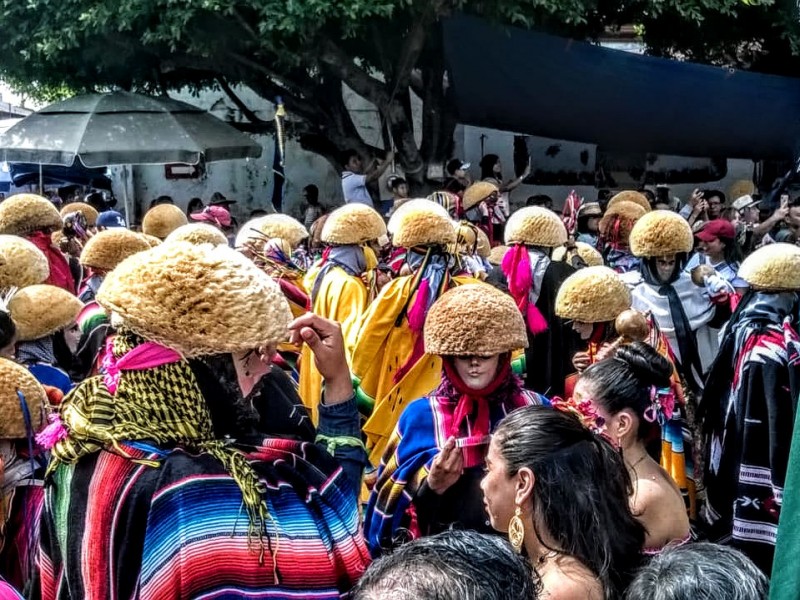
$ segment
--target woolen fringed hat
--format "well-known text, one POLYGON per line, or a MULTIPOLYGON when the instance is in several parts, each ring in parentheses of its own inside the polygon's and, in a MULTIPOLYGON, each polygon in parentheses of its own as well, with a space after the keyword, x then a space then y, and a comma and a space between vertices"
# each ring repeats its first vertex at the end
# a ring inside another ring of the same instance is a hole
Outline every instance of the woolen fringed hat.
POLYGON ((504 245, 500 245, 502 246, 497 246, 491 249, 488 259, 489 263, 496 266, 500 266, 506 253, 509 249, 509 247, 504 245))
POLYGON ((489 182, 481 181, 473 184, 466 189, 463 195, 462 202, 462 208, 466 211, 476 206, 494 194, 499 194, 499 188, 495 185, 489 182))
POLYGON ((8 359, 0 358, 0 440, 24 439, 40 430, 43 424, 46 410, 46 391, 26 368, 8 359), (23 407, 21 394, 25 402, 23 407))
POLYGON ((8 302, 8 309, 17 329, 17 341, 32 341, 49 336, 71 325, 75 321, 84 304, 74 295, 63 289, 52 285, 40 284, 26 287, 15 292, 8 302))
POLYGON ((188 220, 183 211, 176 206, 171 204, 162 204, 154 207, 148 211, 144 216, 142 224, 142 229, 143 233, 153 236, 163 241, 173 231, 179 227, 188 223, 188 220))
POLYGON ((475 253, 482 258, 488 258, 491 252, 491 244, 489 239, 486 233, 482 229, 478 228, 476 230, 477 236, 476 249, 475 253))
POLYGON ((691 227, 685 219, 676 213, 666 210, 657 210, 648 213, 638 220, 631 232, 629 241, 631 252, 638 257, 651 257, 670 256, 680 253, 689 253, 694 247, 694 238, 691 227))
POLYGON ((286 339, 288 325, 292 318, 291 310, 277 283, 241 254, 226 246, 196 245, 185 242, 172 242, 132 256, 124 261, 106 277, 97 294, 97 302, 120 319, 125 326, 145 339, 157 342, 190 357, 247 351, 286 339))
POLYGON ((138 252, 149 250, 150 246, 143 236, 123 228, 114 228, 99 232, 88 240, 80 255, 80 263, 84 266, 105 271, 110 271, 126 258, 138 252))
POLYGON ((9 197, 0 204, 0 234, 19 235, 23 236, 39 230, 51 230, 60 229, 63 225, 62 218, 55 206, 47 199, 37 194, 16 194, 9 197))
POLYGON ((614 321, 619 314, 631 307, 631 296, 627 287, 616 272, 606 266, 592 266, 577 271, 566 279, 559 288, 555 303, 555 311, 558 317, 586 323, 597 323, 614 321))
POLYGON ((309 233, 305 226, 296 219, 288 215, 280 213, 266 215, 255 220, 257 222, 255 228, 266 239, 273 239, 277 238, 287 241, 293 249, 297 248, 303 240, 309 237, 309 233))
POLYGON ((573 247, 568 250, 566 246, 562 246, 555 249, 552 254, 552 260, 558 262, 564 262, 571 263, 576 254, 580 257, 587 266, 602 266, 604 262, 603 258, 599 251, 587 243, 581 242, 575 242, 573 247))
POLYGON ((7 290, 11 288, 23 288, 31 285, 40 284, 48 279, 50 271, 49 263, 44 253, 28 240, 17 236, 9 235, 0 235, 0 290, 7 290))
POLYGON ((215 226, 205 223, 190 223, 179 227, 169 234, 164 241, 167 243, 179 241, 183 241, 196 244, 228 245, 228 240, 224 233, 215 226))
POLYGON ((387 234, 385 222, 379 213, 367 205, 356 203, 350 203, 338 208, 331 213, 325 222, 320 236, 322 242, 332 245, 357 245, 376 240, 387 234))
POLYGON ((637 203, 623 200, 616 202, 613 206, 609 206, 599 223, 599 233, 605 242, 615 247, 628 244, 631 232, 636 222, 648 212, 637 203))
POLYGON ((390 218, 387 229, 392 236, 392 242, 395 247, 404 248, 411 248, 419 246, 446 246, 455 242, 456 236, 452 221, 446 209, 440 205, 427 199, 414 199, 408 201, 399 207, 390 218))
POLYGON ((737 274, 757 291, 795 291, 800 290, 800 247, 793 244, 783 243, 774 243, 762 247, 751 254, 743 261, 737 274))
POLYGON ((631 202, 638 205, 643 208, 645 212, 650 212, 652 208, 646 196, 639 192, 631 190, 626 190, 614 195, 609 201, 607 205, 607 210, 619 202, 631 202))
POLYGON ((429 310, 424 327, 424 337, 425 351, 430 354, 444 356, 490 356, 526 348, 528 344, 525 324, 522 315, 511 297, 488 285, 478 284, 467 284, 452 289, 441 296, 429 310))
POLYGON ((563 245, 567 242, 568 237, 565 225, 556 213, 544 207, 532 206, 522 208, 513 213, 507 221, 505 231, 505 241, 507 245, 521 243, 526 245, 553 248, 563 245))
POLYGON ((98 217, 98 212, 94 207, 87 203, 83 202, 74 202, 66 205, 61 208, 60 213, 62 219, 71 213, 80 212, 86 220, 87 226, 92 227, 96 225, 98 217))
POLYGON ((755 184, 750 180, 741 179, 734 182, 730 187, 728 191, 728 199, 733 201, 743 196, 752 196, 756 191, 755 184))
POLYGON ((156 247, 162 244, 162 240, 152 235, 147 234, 143 233, 138 233, 148 244, 150 248, 156 247))

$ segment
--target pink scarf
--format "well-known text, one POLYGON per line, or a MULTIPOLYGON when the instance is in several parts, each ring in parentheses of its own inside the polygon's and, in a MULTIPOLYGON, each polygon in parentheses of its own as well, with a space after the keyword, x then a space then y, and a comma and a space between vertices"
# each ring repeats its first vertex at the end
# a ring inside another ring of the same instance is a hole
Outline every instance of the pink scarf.
POLYGON ((511 370, 510 361, 506 359, 493 380, 485 388, 478 390, 471 389, 464 383, 450 358, 443 358, 443 382, 437 393, 445 393, 450 398, 457 394, 458 398, 451 417, 443 414, 442 423, 445 427, 445 437, 455 437, 458 445, 462 450, 465 469, 483 464, 486 450, 492 428, 490 404, 495 403, 503 406, 504 414, 520 406, 524 406, 527 402, 511 370))
POLYGON ((528 329, 533 336, 548 330, 548 323, 535 304, 530 302, 529 298, 534 282, 530 259, 526 245, 517 243, 504 256, 501 267, 507 279, 509 292, 514 299, 520 311, 525 318, 528 329))
POLYGON ((108 338, 106 345, 105 354, 102 360, 104 384, 112 395, 116 393, 117 388, 122 371, 144 370, 181 361, 183 357, 177 352, 154 342, 146 342, 134 348, 119 358, 115 357, 113 353, 113 338, 108 338))
POLYGON ((45 254, 49 264, 50 270, 49 276, 45 283, 62 288, 73 294, 76 292, 76 285, 67 259, 64 254, 53 245, 50 235, 41 231, 37 231, 25 237, 45 254))

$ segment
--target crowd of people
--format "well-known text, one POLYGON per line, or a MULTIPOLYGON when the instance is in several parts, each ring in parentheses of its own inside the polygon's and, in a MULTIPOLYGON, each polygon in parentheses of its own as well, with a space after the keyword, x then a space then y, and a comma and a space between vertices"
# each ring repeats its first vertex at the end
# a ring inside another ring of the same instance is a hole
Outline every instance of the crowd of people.
POLYGON ((722 191, 696 192, 683 207, 661 196, 626 189, 596 202, 572 202, 558 215, 540 195, 513 212, 508 195, 523 179, 505 180, 497 156, 483 157, 481 182, 469 183, 461 160, 449 164, 446 189, 408 200, 407 181, 393 181, 396 200, 387 219, 372 207, 365 185, 387 170, 348 153, 344 183, 354 196, 330 213, 321 210, 316 187, 306 187, 305 223, 278 213, 258 215, 238 227, 223 196, 186 213, 171 202, 154 202, 135 232, 114 209, 76 201, 58 209, 46 197, 19 193, 0 202, 0 436, 3 502, 0 506, 0 598, 311 598, 731 599, 799 598, 800 581, 791 559, 800 546, 796 530, 800 428, 795 426, 800 387, 800 246, 793 242, 797 201, 760 216, 750 188, 729 204, 722 191))

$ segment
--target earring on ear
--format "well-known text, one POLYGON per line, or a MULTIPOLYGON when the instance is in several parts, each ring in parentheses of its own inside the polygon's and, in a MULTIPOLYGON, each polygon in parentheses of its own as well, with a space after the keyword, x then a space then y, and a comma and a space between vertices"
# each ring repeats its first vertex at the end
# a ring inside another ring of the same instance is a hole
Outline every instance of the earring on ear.
POLYGON ((522 513, 520 506, 516 506, 514 514, 509 522, 508 533, 509 542, 517 553, 520 554, 524 543, 524 524, 521 517, 522 513))

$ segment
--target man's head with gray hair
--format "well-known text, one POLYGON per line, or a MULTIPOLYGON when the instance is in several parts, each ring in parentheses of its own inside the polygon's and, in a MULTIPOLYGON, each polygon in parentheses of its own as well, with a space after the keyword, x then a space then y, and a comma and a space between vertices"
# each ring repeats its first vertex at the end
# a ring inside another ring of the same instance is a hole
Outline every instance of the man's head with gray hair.
POLYGON ((504 539, 470 531, 451 530, 437 535, 418 539, 403 546, 372 564, 354 590, 353 600, 505 600, 510 599, 533 600, 537 598, 536 583, 529 563, 516 554, 504 539))
POLYGON ((668 548, 655 557, 637 573, 626 594, 626 600, 765 600, 769 591, 769 580, 747 556, 732 548, 715 544, 702 542, 668 548))

